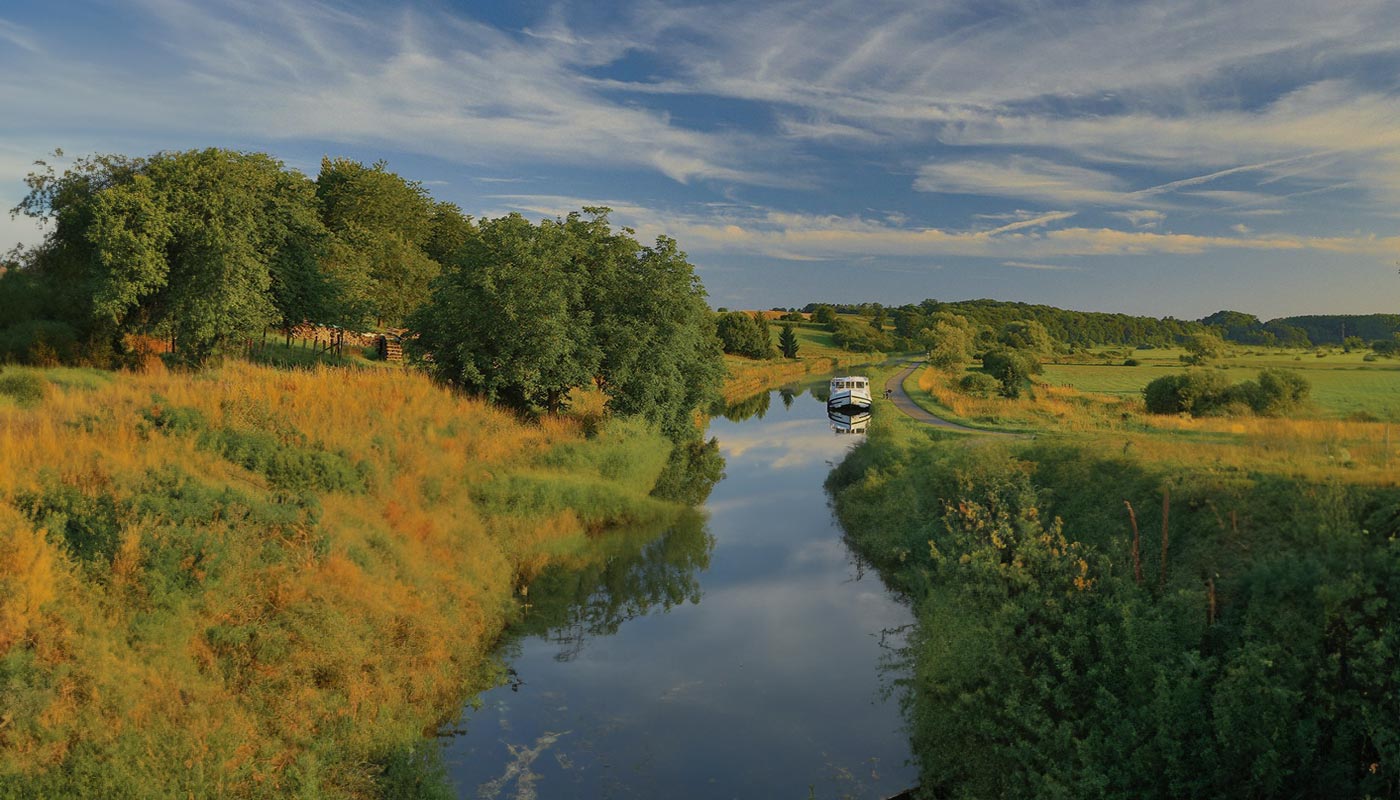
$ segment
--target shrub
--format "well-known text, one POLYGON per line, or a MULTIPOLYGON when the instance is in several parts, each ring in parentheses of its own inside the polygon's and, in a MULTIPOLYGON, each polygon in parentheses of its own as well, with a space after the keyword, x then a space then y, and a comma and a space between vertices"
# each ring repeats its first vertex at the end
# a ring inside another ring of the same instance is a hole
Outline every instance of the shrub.
POLYGON ((60 537, 77 560, 90 563, 109 563, 116 551, 121 535, 121 526, 118 507, 113 497, 107 494, 88 495, 76 487, 61 484, 51 486, 39 492, 22 492, 15 497, 14 505, 31 520, 34 525, 60 537))
POLYGON ((1140 365, 1140 362, 1136 359, 1132 358, 1124 359, 1123 366, 1129 367, 1135 367, 1140 365))
POLYGON ((724 352, 759 359, 773 358, 775 354, 767 323, 763 320, 743 312, 729 312, 720 316, 716 322, 716 333, 722 344, 724 352))
POLYGON ((1022 389, 1032 375, 1042 371, 1039 361, 1032 355, 1024 351, 1005 348, 997 348, 984 354, 982 358, 984 372, 999 381, 1002 395, 1009 398, 1019 397, 1022 389))
POLYGON ((11 372, 0 376, 0 395, 9 396, 22 406, 27 407, 35 405, 43 401, 48 391, 48 382, 41 376, 33 373, 21 372, 11 372))
POLYGON ((0 360, 9 360, 39 366, 55 366, 60 363, 73 361, 77 351, 77 335, 72 326, 66 323, 52 320, 29 320, 0 330, 0 360))
POLYGON ((1000 384, 997 379, 986 373, 969 373, 959 381, 958 386, 961 391, 971 396, 982 398, 987 398, 997 393, 1000 384))
POLYGON ((1143 390, 1145 405, 1150 413, 1163 414, 1188 413, 1200 415, 1224 405, 1230 388, 1227 377, 1219 373, 1196 370, 1188 373, 1164 376, 1150 382, 1143 390))
POLYGON ((833 340, 836 344, 844 349, 857 352, 871 352, 887 350, 892 347, 891 339, 887 334, 868 325, 855 323, 849 320, 841 319, 835 322, 833 328, 833 340))
POLYGON ((1215 414, 1230 415, 1253 413, 1264 415, 1278 415, 1297 408, 1304 403, 1310 391, 1310 385, 1303 377, 1292 371, 1279 369, 1267 369, 1260 372, 1256 380, 1230 385, 1226 377, 1218 372, 1199 370, 1182 374, 1164 376, 1149 383, 1143 390, 1145 405, 1150 413, 1164 414, 1187 413, 1196 416, 1215 414))

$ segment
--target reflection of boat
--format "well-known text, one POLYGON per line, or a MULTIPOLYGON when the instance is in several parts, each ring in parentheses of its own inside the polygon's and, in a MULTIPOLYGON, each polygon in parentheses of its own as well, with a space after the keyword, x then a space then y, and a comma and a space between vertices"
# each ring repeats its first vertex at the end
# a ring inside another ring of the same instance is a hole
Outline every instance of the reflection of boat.
POLYGON ((827 401, 829 409, 855 409, 868 410, 872 403, 868 377, 863 376, 840 376, 832 378, 830 385, 830 393, 827 401))
POLYGON ((855 409, 845 410, 840 410, 829 407, 828 414, 833 430, 839 434, 861 434, 867 431, 871 418, 870 412, 855 409))

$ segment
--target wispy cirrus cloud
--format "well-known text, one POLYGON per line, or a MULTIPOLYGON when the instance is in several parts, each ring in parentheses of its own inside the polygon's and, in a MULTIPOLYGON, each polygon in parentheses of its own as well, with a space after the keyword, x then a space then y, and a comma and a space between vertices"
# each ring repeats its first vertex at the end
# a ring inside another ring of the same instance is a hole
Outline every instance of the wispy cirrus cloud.
POLYGON ((366 143, 468 163, 547 161, 655 170, 679 182, 706 180, 793 187, 801 181, 769 169, 779 153, 773 144, 744 131, 702 131, 673 124, 668 114, 612 100, 586 85, 586 70, 624 56, 634 46, 623 36, 572 36, 568 31, 515 33, 446 11, 372 5, 288 4, 262 0, 140 0, 129 4, 151 41, 128 43, 160 60, 157 68, 130 69, 72 58, 0 59, 9 74, 2 94, 11 106, 25 107, 28 127, 53 130, 101 119, 116 127, 158 127, 189 133, 366 143))
POLYGON ((887 221, 861 217, 803 214, 756 207, 729 206, 721 209, 663 210, 620 201, 543 195, 497 195, 497 207, 487 215, 516 211, 547 216, 562 215, 586 205, 605 205, 616 211, 616 220, 635 228, 644 239, 663 234, 680 238, 692 252, 758 255, 783 260, 815 261, 875 257, 923 257, 956 256, 1002 259, 1004 265, 1046 271, 1072 271, 1079 265, 1052 265, 1038 259, 1111 256, 1184 255, 1237 251, 1301 251, 1353 255, 1384 255, 1400 248, 1400 236, 1309 236, 1242 233, 1235 235, 1202 235, 1081 227, 1046 228, 1072 215, 1058 213, 995 228, 962 230, 893 225, 887 221))

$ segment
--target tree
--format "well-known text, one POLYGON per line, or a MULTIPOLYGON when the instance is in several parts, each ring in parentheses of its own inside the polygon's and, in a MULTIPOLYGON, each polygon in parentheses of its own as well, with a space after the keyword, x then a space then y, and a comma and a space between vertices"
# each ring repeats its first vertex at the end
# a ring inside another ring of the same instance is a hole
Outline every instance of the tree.
POLYGON ((795 359, 798 353, 799 345, 793 326, 790 324, 783 324, 779 337, 779 346, 784 358, 795 359))
POLYGON ((604 391, 610 412, 644 418, 677 440, 694 437, 693 411, 716 394, 723 370, 720 347, 702 287, 685 255, 670 238, 660 237, 653 246, 641 246, 627 229, 613 231, 604 208, 585 208, 583 212, 533 225, 517 214, 482 221, 433 286, 431 300, 410 316, 410 327, 419 334, 414 346, 435 374, 464 388, 521 409, 555 411, 563 407, 571 390, 592 384, 604 391))
POLYGON ((744 312, 728 312, 719 316, 716 322, 716 332, 723 346, 723 352, 758 359, 773 358, 774 352, 767 323, 763 320, 744 312))
POLYGON ((522 410, 543 409, 552 413, 563 408, 570 390, 588 383, 597 370, 597 356, 591 341, 591 319, 582 306, 583 276, 568 256, 563 226, 550 223, 534 226, 518 214, 480 222, 477 236, 463 249, 458 262, 447 269, 435 283, 431 301, 409 317, 409 327, 418 333, 417 347, 431 355, 430 371, 465 390, 522 410))
POLYGON ((1366 346, 1365 342, 1360 336, 1349 336, 1344 338, 1343 343, 1344 352, 1350 352, 1354 350, 1364 349, 1366 346))
POLYGON ((459 206, 447 202, 438 202, 433 204, 430 213, 428 234, 423 246, 424 253, 431 259, 441 265, 453 263, 459 253, 476 234, 471 217, 462 213, 459 206))
POLYGON ((1023 388, 1029 381, 1032 375, 1039 371, 1039 363, 1025 351, 1001 347, 985 353, 982 359, 984 371, 1000 382, 1002 396, 1009 398, 1018 398, 1023 388))
POLYGON ((1183 362, 1195 365, 1202 365, 1222 357, 1225 352, 1225 345, 1218 335, 1205 332, 1200 332, 1187 337, 1183 347, 1187 350, 1188 355, 1182 357, 1183 362))
POLYGON ((815 307, 812 312, 812 318, 814 322, 821 324, 830 325, 835 323, 837 319, 837 315, 835 310, 832 306, 823 304, 815 307))
POLYGON ((997 342, 1008 348, 1027 351, 1039 355, 1048 355, 1054 351, 1054 342, 1044 325, 1034 320, 1017 320, 1006 323, 1001 329, 997 337, 997 342))
POLYGON ((833 340, 836 344, 844 349, 858 352, 876 352, 890 349, 891 343, 888 335, 875 329, 869 325, 862 325, 848 319, 838 319, 833 326, 833 340))
POLYGON ((871 307, 871 316, 869 322, 870 327, 883 333, 885 324, 888 320, 888 311, 882 304, 874 303, 871 307))
POLYGON ((639 416, 660 426, 663 432, 677 440, 695 436, 693 410, 708 404, 717 394, 724 370, 720 345, 701 284, 687 258, 672 238, 659 236, 652 246, 641 246, 628 228, 615 232, 609 225, 606 207, 585 207, 582 214, 572 213, 563 221, 572 258, 581 265, 586 280, 582 316, 591 321, 590 338, 598 360, 593 382, 607 395, 610 412, 639 416))
POLYGON ((929 347, 928 359, 931 366, 944 372, 954 372, 964 369, 974 356, 975 334, 968 320, 960 316, 941 312, 933 316, 933 326, 924 330, 921 336, 923 342, 929 347))
POLYGON ((267 155, 212 149, 159 154, 143 160, 104 155, 85 158, 59 177, 51 169, 29 176, 30 193, 19 210, 57 223, 32 259, 34 276, 58 290, 51 300, 66 307, 65 316, 90 344, 104 340, 109 351, 121 352, 126 334, 143 333, 169 338, 181 356, 196 363, 319 300, 325 291, 317 265, 324 234, 307 181, 267 155))
POLYGON ((1163 376, 1152 381, 1142 390, 1146 408, 1149 413, 1166 414, 1189 413, 1195 415, 1200 415, 1223 406, 1229 397, 1230 387, 1228 379, 1216 370, 1196 370, 1188 373, 1163 376))
POLYGON ((436 252, 448 252, 461 237, 460 222, 451 218, 451 209, 436 206, 420 185, 388 171, 383 161, 367 166, 353 160, 325 158, 316 183, 324 223, 337 242, 333 259, 340 282, 348 290, 342 320, 351 324, 373 318, 381 323, 398 323, 429 297, 431 281, 442 267, 423 248, 432 246, 436 252))

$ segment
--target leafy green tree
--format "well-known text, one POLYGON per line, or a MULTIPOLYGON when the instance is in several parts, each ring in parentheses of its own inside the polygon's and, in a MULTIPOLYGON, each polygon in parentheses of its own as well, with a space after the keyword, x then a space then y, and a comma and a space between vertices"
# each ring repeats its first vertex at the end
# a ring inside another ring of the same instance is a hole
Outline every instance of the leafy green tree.
POLYGON ((475 228, 471 217, 462 213, 459 206, 447 202, 436 202, 431 206, 428 235, 423 245, 423 250, 428 257, 440 265, 446 265, 454 262, 457 256, 466 245, 476 234, 475 228))
POLYGON ((1005 324, 998 333, 997 342, 1008 348, 1027 351, 1037 355, 1048 355, 1054 351, 1054 342, 1044 325, 1034 320, 1015 320, 1005 324))
POLYGON ((783 324, 779 337, 779 347, 784 358, 793 359, 797 357, 799 349, 799 343, 792 324, 783 324))
POLYGON ((68 307, 67 318, 88 342, 105 341, 110 351, 119 352, 126 333, 146 333, 170 338, 181 356, 196 363, 319 299, 326 287, 317 284, 319 248, 324 236, 307 182, 267 155, 212 149, 158 154, 144 160, 102 155, 80 160, 60 177, 50 169, 30 176, 30 193, 19 210, 57 223, 32 259, 35 277, 59 289, 53 300, 68 307))
POLYGON ((1358 336, 1349 336, 1344 338, 1343 343, 1344 352, 1349 352, 1366 348, 1365 340, 1358 336))
POLYGON ((859 352, 874 352, 890 350, 892 344, 888 335, 868 325, 862 325, 847 319, 838 319, 833 325, 833 341, 843 349, 859 352))
POLYGON ((815 307, 811 313, 813 321, 820 324, 829 325, 834 324, 837 320, 837 315, 835 309, 829 305, 822 304, 815 307))
POLYGON ((720 347, 701 285, 684 253, 668 238, 660 237, 652 247, 639 244, 629 230, 613 231, 604 208, 586 208, 563 219, 533 225, 518 214, 481 221, 435 284, 430 302, 410 316, 410 327, 419 334, 414 346, 435 374, 464 388, 519 408, 557 411, 563 407, 571 390, 592 384, 603 390, 612 413, 643 417, 680 442, 695 435, 693 411, 715 396, 723 371, 720 347))
POLYGON ((1187 363, 1197 365, 1203 365, 1220 358, 1225 354, 1225 344, 1216 334, 1205 332, 1193 334, 1186 339, 1184 346, 1188 354, 1181 359, 1187 363))
POLYGON ((924 330, 920 339, 928 346, 928 362, 936 369, 947 372, 956 372, 966 367, 973 359, 976 340, 974 331, 966 318, 956 315, 941 312, 933 317, 931 327, 924 330))
POLYGON ((441 251, 450 248, 455 234, 445 229, 454 223, 447 209, 437 208, 422 186, 388 171, 382 160, 368 167, 354 160, 325 158, 315 185, 325 226, 335 238, 332 261, 337 279, 347 292, 340 317, 349 323, 371 318, 381 323, 397 323, 428 299, 432 279, 440 272, 440 264, 426 253, 426 246, 441 251))
POLYGON ((724 352, 756 359, 767 359, 773 357, 774 351, 767 323, 763 320, 743 312, 728 312, 719 316, 716 322, 716 332, 722 344, 724 352))
POLYGON ((659 425, 670 437, 679 440, 695 436, 693 410, 708 404, 716 396, 724 368, 720 346, 702 286, 686 256, 673 239, 660 236, 652 246, 640 246, 629 229, 612 230, 607 219, 608 208, 585 207, 582 214, 570 214, 563 223, 572 257, 583 268, 585 279, 584 305, 580 317, 592 327, 588 334, 597 355, 594 383, 608 396, 608 409, 617 414, 639 416, 659 425))
POLYGON ((584 277, 568 256, 563 227, 551 223, 535 226, 518 214, 480 222, 477 237, 464 248, 457 263, 449 267, 435 283, 431 303, 421 307, 409 318, 409 327, 419 335, 415 346, 432 357, 426 364, 435 375, 468 391, 522 410, 541 409, 552 412, 563 409, 570 391, 589 382, 597 369, 597 356, 590 338, 591 317, 581 309, 584 277))
POLYGON ((1222 407, 1230 397, 1230 385, 1228 379, 1218 371, 1206 370, 1196 370, 1188 373, 1163 376, 1152 381, 1143 389, 1145 405, 1149 413, 1164 414, 1188 413, 1199 415, 1222 407))
POLYGON ((1039 364, 1031 354, 1026 351, 1002 347, 986 352, 982 358, 982 370, 1000 382, 1002 396, 1009 398, 1018 398, 1025 387, 1030 381, 1031 376, 1039 371, 1039 364))
POLYGON ((871 315, 869 321, 869 326, 883 333, 884 329, 889 317, 888 310, 881 304, 875 303, 871 305, 871 315))

